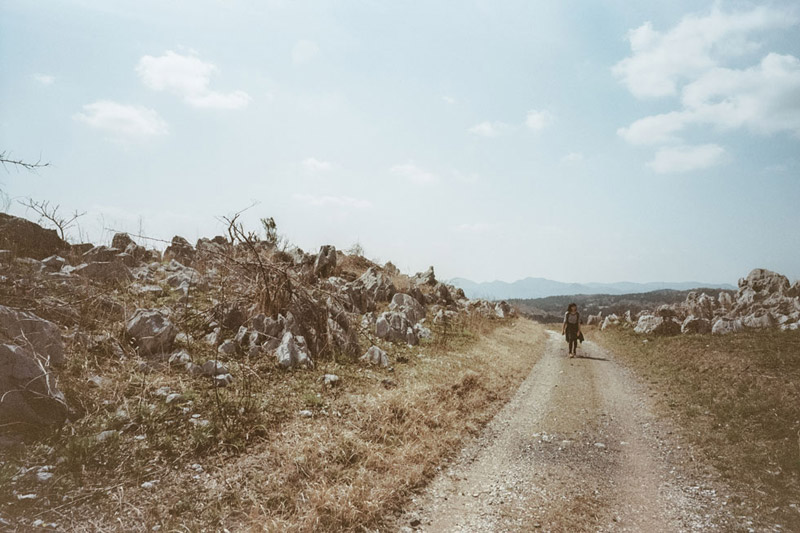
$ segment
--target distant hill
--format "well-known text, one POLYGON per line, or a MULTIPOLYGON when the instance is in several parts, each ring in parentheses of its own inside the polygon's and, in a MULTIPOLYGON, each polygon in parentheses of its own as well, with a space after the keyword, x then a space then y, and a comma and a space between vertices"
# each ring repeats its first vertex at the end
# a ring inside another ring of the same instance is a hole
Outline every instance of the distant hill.
POLYGON ((701 287, 715 289, 736 290, 735 286, 728 284, 715 284, 699 282, 659 282, 639 283, 629 282, 605 283, 567 283, 541 278, 530 277, 510 283, 499 281, 477 283, 463 278, 454 278, 448 282, 463 289, 468 298, 481 298, 493 300, 526 299, 543 298, 553 296, 587 294, 585 295, 598 294, 617 295, 648 292, 660 290, 669 290, 686 291, 701 287))
MULTIPOLYGON (((601 313, 606 316, 612 313, 621 316, 629 310, 635 315, 646 309, 653 310, 664 304, 674 304, 684 302, 690 290, 679 290, 664 289, 640 293, 618 294, 568 295, 551 296, 537 299, 508 299, 509 303, 517 308, 523 315, 535 320, 546 323, 563 321, 564 313, 569 303, 576 303, 584 319, 590 315, 601 313)), ((693 289, 716 297, 720 289, 712 287, 699 287, 693 289)))

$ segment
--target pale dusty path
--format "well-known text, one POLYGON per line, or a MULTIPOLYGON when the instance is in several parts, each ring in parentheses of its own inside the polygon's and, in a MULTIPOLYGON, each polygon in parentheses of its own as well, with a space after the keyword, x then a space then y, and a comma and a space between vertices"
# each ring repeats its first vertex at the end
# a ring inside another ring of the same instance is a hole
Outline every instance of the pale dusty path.
POLYGON ((433 532, 468 531, 633 531, 640 532, 737 530, 724 513, 724 499, 709 484, 694 480, 680 464, 686 459, 676 443, 669 442, 669 423, 657 419, 651 411, 646 390, 602 348, 588 341, 578 350, 586 358, 567 359, 564 338, 551 332, 546 351, 515 395, 484 431, 414 502, 409 512, 398 521, 397 528, 433 532))

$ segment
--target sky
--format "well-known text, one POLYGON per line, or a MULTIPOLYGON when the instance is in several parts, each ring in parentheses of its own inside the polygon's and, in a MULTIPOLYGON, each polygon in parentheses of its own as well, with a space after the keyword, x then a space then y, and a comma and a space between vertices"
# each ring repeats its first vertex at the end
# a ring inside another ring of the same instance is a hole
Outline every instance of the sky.
POLYGON ((393 262, 407 274, 435 265, 437 277, 511 281, 530 276, 571 282, 660 281, 734 282, 757 266, 800 277, 800 7, 795 2, 681 1, 387 1, 91 0, 3 1, 0 8, 0 150, 14 158, 51 163, 36 173, 0 168, 5 211, 37 220, 18 200, 32 198, 84 213, 70 240, 108 243, 116 229, 167 241, 177 234, 189 239, 226 233, 223 218, 245 209, 240 220, 256 231, 261 217, 274 217, 282 236, 308 252, 328 243, 346 251, 358 242, 370 259, 393 262))

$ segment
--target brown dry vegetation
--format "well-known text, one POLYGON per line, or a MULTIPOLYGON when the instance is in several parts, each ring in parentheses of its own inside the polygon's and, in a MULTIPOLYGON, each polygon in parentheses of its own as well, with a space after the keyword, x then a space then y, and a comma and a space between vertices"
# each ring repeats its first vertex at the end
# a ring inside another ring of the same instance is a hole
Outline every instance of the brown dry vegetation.
POLYGON ((684 435, 745 499, 745 505, 762 520, 783 523, 788 530, 800 531, 800 350, 800 332, 771 330, 743 332, 726 336, 692 335, 644 338, 627 330, 607 330, 594 336, 659 391, 658 404, 666 413, 675 418, 684 435))
MULTIPOLYGON (((197 293, 188 308, 167 290, 162 296, 132 294, 120 286, 100 286, 84 281, 49 285, 44 292, 26 283, 34 276, 19 263, 0 286, 3 301, 95 335, 108 334, 108 341, 85 343, 77 336, 67 340, 68 365, 58 371, 59 386, 75 413, 65 428, 29 435, 23 446, 2 448, 0 459, 0 518, 12 520, 9 526, 22 531, 39 520, 69 531, 145 531, 159 525, 162 531, 241 529, 280 531, 358 531, 378 526, 436 471, 437 467, 502 406, 535 362, 529 355, 503 360, 481 349, 481 339, 505 323, 471 314, 434 330, 434 340, 414 348, 387 345, 394 369, 366 367, 351 356, 320 357, 313 370, 281 371, 271 358, 232 357, 224 361, 236 378, 234 386, 222 390, 156 360, 141 361, 124 340, 124 320, 135 308, 168 306, 179 310, 178 327, 199 337, 214 303, 247 296, 234 286, 222 285, 221 292, 197 293), (43 482, 35 479, 39 466, 52 466, 53 477, 43 482), (166 404, 162 387, 183 395, 184 401, 166 404), (327 387, 320 380, 328 372, 340 376, 339 386, 327 387), (301 418, 299 410, 310 410, 312 418, 301 418), (37 494, 37 499, 18 499, 25 494, 37 494), (114 429, 103 441, 97 435, 114 429)), ((188 347, 196 361, 219 357, 213 348, 197 340, 188 347)), ((353 257, 338 268, 341 274, 358 275, 370 262, 353 257)))

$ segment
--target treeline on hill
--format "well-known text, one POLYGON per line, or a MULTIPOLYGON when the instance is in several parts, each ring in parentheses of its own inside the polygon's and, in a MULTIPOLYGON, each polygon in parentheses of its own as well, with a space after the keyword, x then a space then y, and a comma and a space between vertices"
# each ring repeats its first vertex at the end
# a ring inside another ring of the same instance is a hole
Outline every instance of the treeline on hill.
MULTIPOLYGON (((689 290, 677 290, 665 289, 641 293, 619 295, 605 294, 549 296, 544 298, 530 299, 515 299, 509 300, 510 304, 518 309, 521 314, 533 320, 543 323, 562 322, 564 314, 569 303, 576 302, 583 318, 601 313, 605 316, 612 314, 622 315, 629 310, 635 315, 643 310, 656 308, 664 304, 676 304, 686 300, 689 290)), ((734 291, 722 291, 718 289, 698 288, 693 291, 715 294, 722 292, 736 293, 734 291)))

